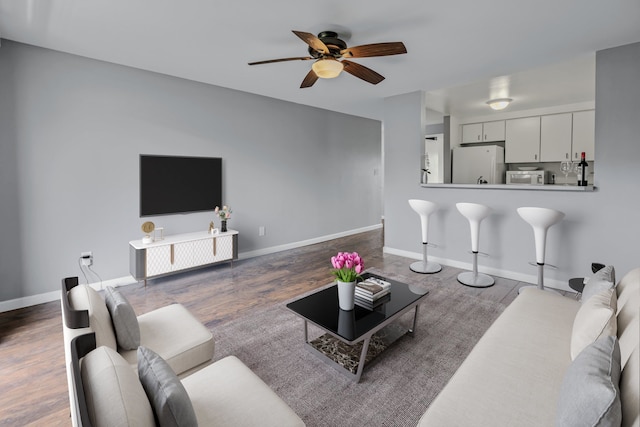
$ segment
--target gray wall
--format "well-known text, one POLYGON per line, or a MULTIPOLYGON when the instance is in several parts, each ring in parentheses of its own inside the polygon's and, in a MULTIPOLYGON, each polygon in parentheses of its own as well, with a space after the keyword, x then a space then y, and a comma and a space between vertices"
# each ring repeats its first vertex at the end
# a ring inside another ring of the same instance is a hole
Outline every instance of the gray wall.
POLYGON ((440 246, 428 250, 431 256, 451 265, 469 264, 471 260, 468 223, 455 208, 456 202, 476 202, 491 206, 496 212, 481 224, 480 250, 490 254, 490 258, 480 258, 480 263, 487 271, 518 279, 536 282, 536 268, 528 265, 535 257, 532 229, 516 214, 516 208, 522 206, 538 206, 558 209, 566 213, 565 219, 549 230, 546 262, 558 266, 558 270, 546 269, 547 282, 556 286, 565 285, 568 278, 590 274, 590 262, 595 261, 614 264, 620 275, 640 265, 640 227, 638 221, 640 210, 640 81, 640 42, 598 52, 596 82, 596 155, 598 163, 595 180, 598 191, 588 193, 445 188, 420 188, 416 166, 420 148, 420 116, 414 112, 423 105, 420 93, 406 94, 386 100, 384 126, 385 152, 385 251, 419 257, 421 250, 418 216, 410 209, 407 199, 420 198, 440 203, 441 209, 430 217, 429 241, 440 246))
POLYGON ((0 59, 0 302, 57 290, 62 276, 81 275, 77 262, 80 252, 90 250, 95 254, 95 270, 106 280, 128 276, 128 241, 142 238, 140 225, 148 219, 165 228, 165 234, 206 230, 213 216, 210 212, 139 219, 138 160, 141 153, 223 157, 224 201, 234 212, 229 226, 240 231, 239 246, 241 256, 379 224, 382 213, 381 170, 381 122, 299 105, 97 61, 3 40, 0 59), (266 226, 266 236, 258 237, 258 226, 266 226))

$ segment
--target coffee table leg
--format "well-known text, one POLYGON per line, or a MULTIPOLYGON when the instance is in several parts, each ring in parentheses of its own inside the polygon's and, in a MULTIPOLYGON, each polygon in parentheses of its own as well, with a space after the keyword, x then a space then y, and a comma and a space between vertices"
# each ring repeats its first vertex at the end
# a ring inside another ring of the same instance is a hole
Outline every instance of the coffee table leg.
POLYGON ((364 341, 359 361, 358 368, 356 373, 355 382, 359 382, 363 371, 364 366, 370 340, 371 336, 367 336, 364 341))
POLYGON ((308 323, 305 319, 304 324, 304 335, 305 343, 309 344, 308 333, 308 323))
POLYGON ((412 328, 408 330, 409 334, 413 334, 414 333, 416 329, 418 312, 419 305, 416 305, 415 308, 413 323, 412 328))

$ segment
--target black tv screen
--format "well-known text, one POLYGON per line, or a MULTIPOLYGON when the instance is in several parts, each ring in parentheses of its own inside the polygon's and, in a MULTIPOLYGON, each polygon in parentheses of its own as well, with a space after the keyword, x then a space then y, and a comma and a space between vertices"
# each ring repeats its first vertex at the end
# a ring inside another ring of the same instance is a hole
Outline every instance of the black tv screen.
POLYGON ((217 206, 222 207, 222 158, 165 156, 157 155, 140 155, 140 217, 212 210, 217 206))

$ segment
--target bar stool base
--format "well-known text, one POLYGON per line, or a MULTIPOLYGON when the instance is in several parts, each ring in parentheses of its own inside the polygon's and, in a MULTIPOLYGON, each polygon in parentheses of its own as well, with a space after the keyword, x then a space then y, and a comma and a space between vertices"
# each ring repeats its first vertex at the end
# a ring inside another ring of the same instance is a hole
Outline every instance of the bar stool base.
POLYGON ((442 268, 440 264, 434 262, 426 261, 418 261, 410 264, 410 270, 417 273, 426 274, 431 274, 439 272, 442 268))
POLYGON ((488 287, 493 286, 495 282, 492 277, 483 273, 463 272, 458 275, 457 279, 461 284, 472 287, 480 288, 484 288, 488 287))

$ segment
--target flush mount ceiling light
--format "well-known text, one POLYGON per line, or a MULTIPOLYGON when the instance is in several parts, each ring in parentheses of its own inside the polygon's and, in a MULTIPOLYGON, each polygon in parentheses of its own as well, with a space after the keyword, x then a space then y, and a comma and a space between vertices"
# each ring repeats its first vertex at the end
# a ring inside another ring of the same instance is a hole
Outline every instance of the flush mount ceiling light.
POLYGON ((502 110, 506 108, 512 100, 511 98, 500 98, 498 99, 494 99, 486 102, 493 110, 502 110))
POLYGON ((340 62, 334 59, 326 58, 328 59, 321 59, 317 61, 312 64, 312 68, 315 73, 319 78, 323 78, 328 79, 337 77, 341 73, 345 66, 340 62))

